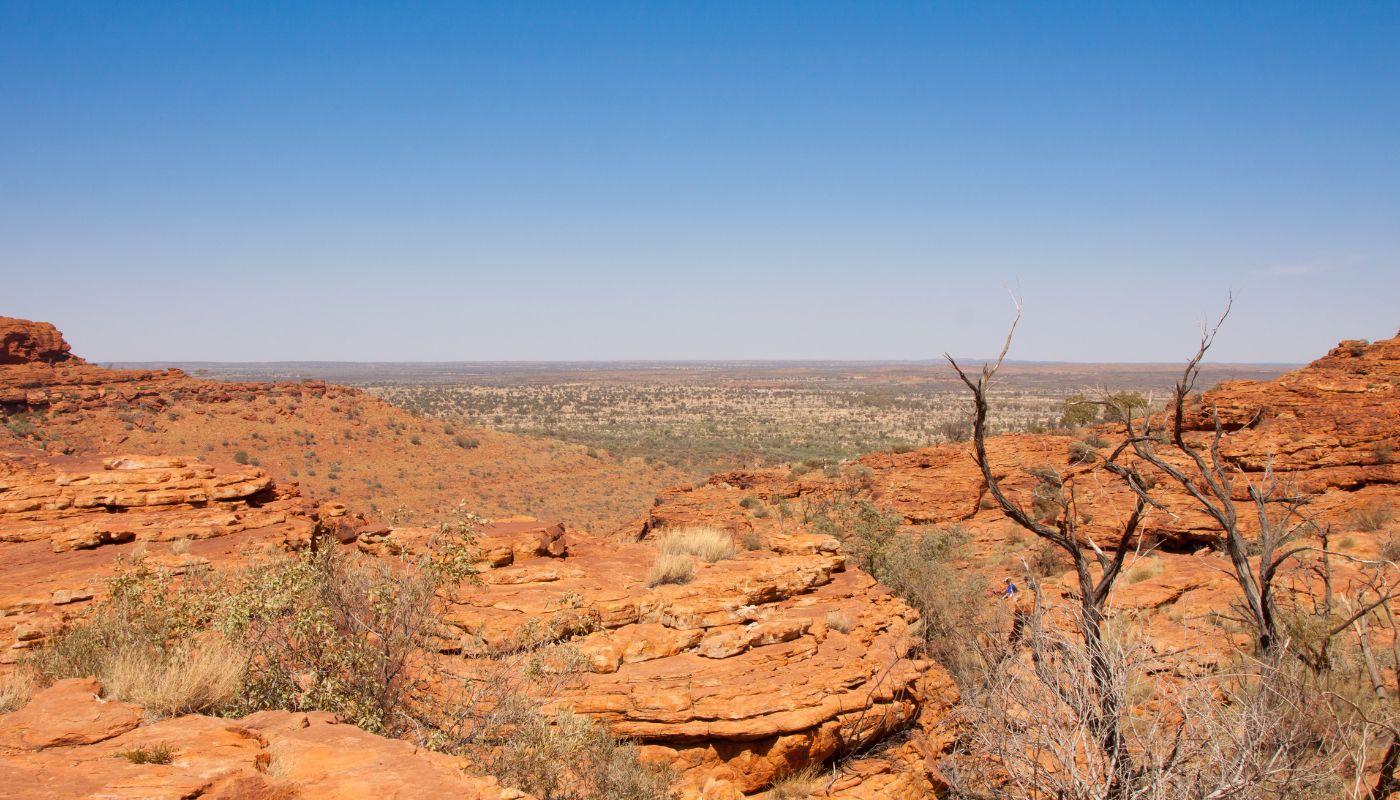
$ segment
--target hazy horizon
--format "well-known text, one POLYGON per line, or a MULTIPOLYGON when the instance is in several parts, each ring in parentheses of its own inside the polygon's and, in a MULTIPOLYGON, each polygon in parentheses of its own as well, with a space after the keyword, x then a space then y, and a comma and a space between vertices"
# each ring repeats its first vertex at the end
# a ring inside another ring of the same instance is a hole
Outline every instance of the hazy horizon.
MULTIPOLYGON (((425 361, 403 360, 309 360, 237 361, 185 360, 101 361, 87 360, 116 368, 272 366, 399 365, 412 366, 603 365, 726 365, 749 366, 791 365, 877 366, 881 365, 933 366, 948 365, 944 358, 928 359, 755 359, 586 359, 564 360, 536 359, 508 360, 445 360, 425 361)), ((1058 365, 1163 367, 1178 364, 1171 361, 1113 361, 1035 360, 1006 358, 1005 365, 1058 365)), ((1306 365, 1307 361, 1259 362, 1229 362, 1207 359, 1201 363, 1219 366, 1271 366, 1290 367, 1306 365)), ((991 359, 985 356, 953 356, 958 362, 981 363, 991 359)))
POLYGON ((1211 356, 1222 363, 1306 363, 1343 339, 1394 337, 1400 316, 1400 4, 842 4, 424 3, 419 5, 54 3, 0 5, 0 281, 0 313, 53 322, 90 361, 345 361, 928 360, 942 353, 994 353, 1012 314, 1006 286, 1025 296, 1025 317, 1012 357, 1035 361, 1171 363, 1191 355, 1202 321, 1218 313, 1233 289, 1236 307, 1211 356))

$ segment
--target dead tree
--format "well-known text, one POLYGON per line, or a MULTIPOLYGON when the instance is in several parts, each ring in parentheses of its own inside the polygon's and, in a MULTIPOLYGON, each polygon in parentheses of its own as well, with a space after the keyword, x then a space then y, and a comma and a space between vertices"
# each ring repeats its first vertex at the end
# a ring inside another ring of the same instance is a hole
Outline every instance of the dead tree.
POLYGON ((975 380, 948 353, 945 357, 974 397, 973 449, 986 488, 1006 516, 1025 530, 1063 550, 1071 558, 1080 593, 1076 626, 1085 646, 1092 683, 1092 701, 1088 703, 1087 724, 1111 766, 1112 775, 1107 796, 1113 798, 1130 797, 1141 772, 1125 742, 1121 726, 1127 692, 1107 652, 1104 637, 1104 608, 1128 554, 1135 550, 1135 533, 1151 500, 1136 471, 1126 467, 1120 475, 1135 488, 1136 506, 1107 550, 1079 532, 1074 486, 1057 474, 1051 480, 1058 484, 1054 493, 1060 511, 1049 521, 1041 521, 1007 495, 992 467, 986 448, 990 385, 1008 353, 1021 315, 1021 303, 1016 299, 1016 314, 997 360, 984 365, 975 380))
MULTIPOLYGON (((1248 541, 1241 529, 1240 513, 1233 496, 1237 471, 1221 454, 1224 426, 1213 408, 1211 414, 1214 430, 1209 445, 1203 447, 1188 441, 1185 435, 1186 408, 1188 399, 1195 390, 1202 362, 1230 310, 1228 302, 1227 307, 1215 324, 1203 330, 1199 345, 1174 388, 1168 411, 1169 441, 1173 450, 1183 456, 1191 466, 1184 469, 1161 455, 1156 448, 1157 440, 1150 413, 1144 413, 1139 426, 1130 409, 1121 409, 1127 436, 1107 462, 1115 472, 1127 469, 1119 464, 1118 457, 1127 447, 1138 458, 1165 474, 1195 500, 1199 508, 1221 528, 1223 545, 1232 565, 1232 573, 1241 590, 1243 604, 1255 630, 1258 648, 1262 655, 1270 654, 1277 640, 1277 623, 1271 589, 1280 567, 1300 550, 1292 549, 1276 553, 1277 537, 1266 535, 1269 524, 1262 525, 1258 571, 1250 563, 1248 541)), ((1247 488, 1263 522, 1267 523, 1267 506, 1272 488, 1252 484, 1247 488)), ((1140 483, 1127 482, 1142 501, 1147 493, 1140 483)))

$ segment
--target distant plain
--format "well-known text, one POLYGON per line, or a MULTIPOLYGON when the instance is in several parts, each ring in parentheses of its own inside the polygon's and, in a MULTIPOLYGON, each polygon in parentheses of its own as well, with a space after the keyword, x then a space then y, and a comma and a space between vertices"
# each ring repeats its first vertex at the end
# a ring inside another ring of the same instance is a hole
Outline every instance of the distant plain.
MULTIPOLYGON (((967 394, 944 362, 635 361, 631 362, 445 362, 423 363, 288 362, 264 363, 170 362, 117 363, 113 366, 135 368, 176 367, 193 374, 222 380, 267 381, 317 379, 360 387, 418 415, 514 433, 563 440, 588 447, 594 452, 664 463, 698 477, 722 470, 787 463, 835 461, 872 451, 907 449, 957 439, 965 432, 969 411, 967 394)), ((1178 364, 1100 364, 1057 362, 1007 362, 999 379, 993 422, 995 431, 1052 430, 1060 426, 1065 398, 1134 391, 1155 404, 1166 396, 1182 369, 1178 364)), ((1296 366, 1287 364, 1212 364, 1203 371, 1202 388, 1223 380, 1269 380, 1296 366)))

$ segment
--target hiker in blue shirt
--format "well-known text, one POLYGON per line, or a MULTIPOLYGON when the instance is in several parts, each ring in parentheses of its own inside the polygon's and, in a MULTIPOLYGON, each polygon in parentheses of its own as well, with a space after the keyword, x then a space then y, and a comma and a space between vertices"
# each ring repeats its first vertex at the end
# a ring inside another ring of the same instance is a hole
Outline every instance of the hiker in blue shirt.
POLYGON ((1003 596, 1004 598, 1008 599, 1018 592, 1018 587, 1014 584, 1010 578, 1007 578, 1003 596))

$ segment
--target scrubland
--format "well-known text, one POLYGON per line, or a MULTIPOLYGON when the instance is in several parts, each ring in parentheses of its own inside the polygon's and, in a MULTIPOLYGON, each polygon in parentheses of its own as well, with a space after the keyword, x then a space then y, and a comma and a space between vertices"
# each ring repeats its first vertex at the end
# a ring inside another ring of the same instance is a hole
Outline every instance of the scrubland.
MULTIPOLYGON (((416 413, 468 425, 573 442, 599 452, 663 463, 699 476, 726 469, 808 461, 835 461, 874 451, 899 451, 966 438, 970 431, 967 402, 945 366, 828 365, 675 367, 622 370, 557 369, 542 373, 396 374, 394 381, 376 381, 372 372, 357 376, 372 393, 416 413)), ((989 428, 992 432, 1043 431, 1062 425, 1066 397, 1100 391, 1135 392, 1146 398, 1167 396, 1172 373, 1156 366, 1070 365, 1019 365, 996 391, 989 428)), ((1277 367, 1217 367, 1214 378, 1273 378, 1277 367)))

